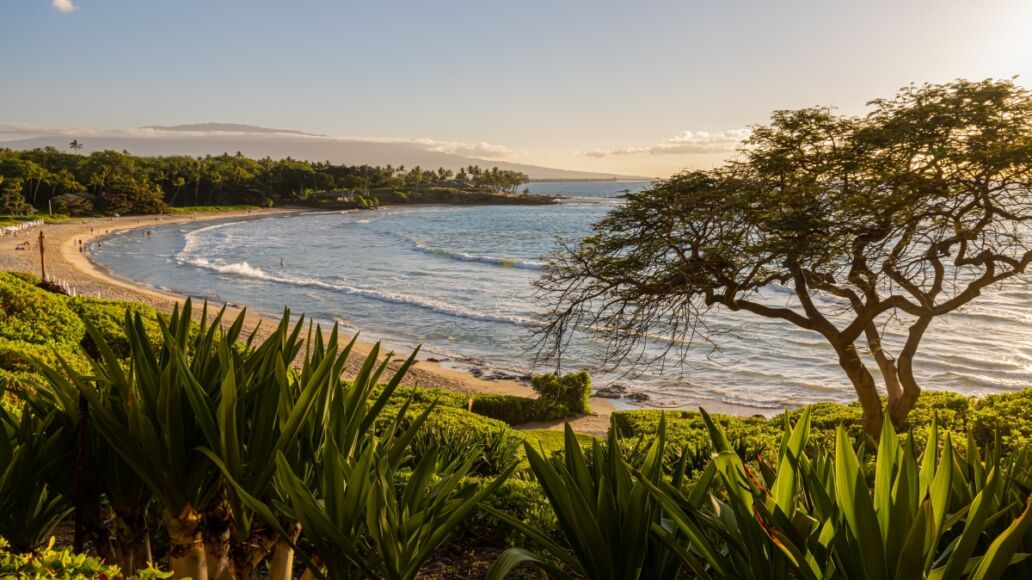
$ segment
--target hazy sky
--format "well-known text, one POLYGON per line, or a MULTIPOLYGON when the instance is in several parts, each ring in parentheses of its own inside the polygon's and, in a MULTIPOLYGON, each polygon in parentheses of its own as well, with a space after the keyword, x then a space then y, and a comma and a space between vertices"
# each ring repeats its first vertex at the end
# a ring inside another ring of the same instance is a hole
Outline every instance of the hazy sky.
POLYGON ((905 83, 1021 75, 1020 83, 1032 85, 1032 0, 701 1, 445 0, 347 2, 323 0, 0 0, 0 123, 117 128, 216 121, 242 123, 350 137, 417 138, 488 144, 511 151, 506 160, 577 169, 656 175, 716 163, 747 126, 765 121, 771 110, 822 104, 855 114, 872 98, 888 96, 905 83))

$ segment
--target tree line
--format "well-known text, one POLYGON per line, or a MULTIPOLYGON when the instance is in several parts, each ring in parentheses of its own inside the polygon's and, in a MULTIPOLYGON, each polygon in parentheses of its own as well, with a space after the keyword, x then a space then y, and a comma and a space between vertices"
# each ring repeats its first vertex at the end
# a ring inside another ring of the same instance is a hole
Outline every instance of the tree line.
POLYGON ((225 205, 246 204, 269 206, 286 203, 303 203, 315 192, 347 190, 368 195, 376 189, 416 189, 438 185, 513 193, 530 179, 525 173, 473 165, 455 171, 445 168, 432 170, 419 167, 352 165, 285 159, 251 159, 239 153, 200 157, 182 156, 144 157, 108 150, 85 155, 78 153, 83 145, 74 139, 69 145, 70 153, 50 147, 22 151, 0 148, 0 214, 24 214, 46 208, 53 199, 67 213, 159 213, 169 206, 225 205))

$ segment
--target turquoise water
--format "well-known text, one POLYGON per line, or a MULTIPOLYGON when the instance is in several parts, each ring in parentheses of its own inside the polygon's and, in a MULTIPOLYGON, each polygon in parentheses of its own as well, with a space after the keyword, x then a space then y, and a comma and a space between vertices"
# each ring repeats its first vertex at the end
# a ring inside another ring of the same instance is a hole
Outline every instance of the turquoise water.
MULTIPOLYGON (((277 312, 285 306, 320 320, 334 321, 399 348, 423 344, 425 355, 448 359, 453 366, 521 373, 533 370, 532 332, 544 307, 535 300, 531 284, 558 239, 576 240, 588 233, 591 224, 621 202, 620 191, 644 188, 646 183, 568 182, 530 184, 533 192, 568 196, 560 206, 409 207, 344 213, 313 213, 284 217, 180 224, 155 228, 149 237, 138 231, 113 236, 92 251, 93 257, 118 275, 139 282, 203 298, 245 304, 264 312, 277 312)), ((597 366, 601 345, 581 336, 563 366, 593 370, 597 384, 620 382, 650 395, 652 407, 725 403, 767 410, 817 401, 849 401, 853 393, 822 338, 778 321, 714 311, 708 323, 719 350, 700 341, 685 365, 627 375, 624 369, 601 371, 597 366)), ((918 377, 928 388, 945 388, 975 394, 1013 390, 1032 385, 1032 287, 1025 282, 986 296, 976 306, 934 324, 918 360, 918 377)), ((765 299, 784 304, 791 297, 771 288, 765 299)), ((899 335, 889 333, 888 345, 898 344, 899 335)))

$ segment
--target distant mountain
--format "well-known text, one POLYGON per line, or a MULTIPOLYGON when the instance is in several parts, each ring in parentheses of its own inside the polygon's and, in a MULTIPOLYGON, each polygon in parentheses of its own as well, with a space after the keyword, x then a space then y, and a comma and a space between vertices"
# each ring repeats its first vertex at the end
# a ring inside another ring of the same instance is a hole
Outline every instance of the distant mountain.
POLYGON ((65 150, 71 138, 77 138, 83 146, 84 153, 102 150, 124 150, 136 155, 149 156, 187 155, 198 156, 240 153, 248 157, 281 159, 288 157, 301 160, 324 161, 354 165, 387 165, 432 168, 445 167, 453 170, 472 165, 525 172, 534 180, 560 179, 564 180, 631 179, 650 179, 636 176, 559 169, 488 159, 433 150, 434 142, 417 140, 411 141, 371 140, 322 136, 293 131, 224 123, 203 123, 177 126, 155 126, 111 134, 75 136, 69 132, 0 142, 0 146, 16 149, 29 149, 50 146, 65 150))
POLYGON ((244 133, 287 134, 313 136, 321 136, 294 130, 277 129, 267 128, 243 124, 207 122, 209 123, 188 124, 169 126, 163 126, 157 125, 141 127, 144 129, 152 129, 160 131, 175 132, 221 132, 244 133))

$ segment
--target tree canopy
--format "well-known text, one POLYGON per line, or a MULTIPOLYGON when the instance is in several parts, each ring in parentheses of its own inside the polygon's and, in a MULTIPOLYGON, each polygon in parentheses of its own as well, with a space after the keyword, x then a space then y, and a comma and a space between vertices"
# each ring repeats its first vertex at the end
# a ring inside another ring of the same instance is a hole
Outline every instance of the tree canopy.
POLYGON ((671 344, 658 357, 683 356, 711 308, 724 308, 781 320, 820 334, 831 344, 863 407, 865 429, 877 434, 883 415, 878 382, 868 365, 878 367, 892 422, 901 427, 921 390, 914 376, 914 357, 933 320, 965 306, 987 289, 1027 272, 1032 254, 1032 94, 1010 81, 959 82, 907 87, 892 98, 873 101, 867 116, 841 116, 824 107, 774 113, 768 125, 756 127, 734 160, 715 170, 684 172, 629 197, 627 203, 594 225, 593 235, 553 256, 536 285, 550 301, 549 323, 540 333, 542 355, 559 358, 577 330, 605 338, 608 362, 640 363, 653 337, 663 337, 671 344), (881 341, 888 323, 903 324, 906 339, 898 352, 890 353, 881 341), (788 305, 763 299, 760 290, 771 285, 787 287, 794 299, 788 305))

